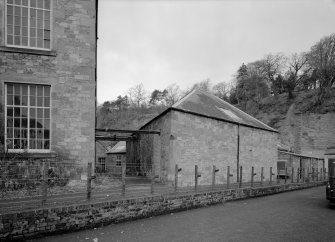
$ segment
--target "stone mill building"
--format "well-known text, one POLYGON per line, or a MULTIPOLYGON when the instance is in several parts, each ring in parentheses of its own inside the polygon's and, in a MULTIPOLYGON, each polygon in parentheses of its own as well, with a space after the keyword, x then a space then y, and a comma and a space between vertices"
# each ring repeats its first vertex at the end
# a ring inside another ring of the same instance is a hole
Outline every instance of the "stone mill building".
POLYGON ((194 175, 195 165, 197 165, 200 173, 199 184, 211 184, 213 165, 220 169, 215 178, 217 183, 225 183, 227 176, 227 166, 230 166, 230 172, 233 176, 230 181, 236 182, 238 166, 243 166, 242 181, 250 181, 251 167, 254 166, 257 174, 255 179, 260 179, 260 168, 264 167, 265 180, 270 180, 270 166, 276 174, 278 132, 272 128, 217 97, 211 94, 195 89, 171 107, 141 127, 142 130, 161 130, 161 135, 142 135, 140 139, 141 159, 144 164, 152 164, 156 175, 161 182, 174 183, 176 163, 182 170, 179 174, 179 186, 194 185, 194 175))
POLYGON ((48 157, 56 155, 65 159, 74 160, 83 164, 94 161, 94 156, 96 72, 97 0, 0 0, 0 84, 1 120, 1 150, 10 153, 23 153, 27 156, 36 157, 48 157))

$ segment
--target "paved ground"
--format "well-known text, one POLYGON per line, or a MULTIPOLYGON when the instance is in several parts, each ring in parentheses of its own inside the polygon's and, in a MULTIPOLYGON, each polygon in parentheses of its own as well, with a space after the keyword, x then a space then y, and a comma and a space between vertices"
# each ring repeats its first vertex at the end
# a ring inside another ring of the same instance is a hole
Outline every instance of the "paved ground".
POLYGON ((229 241, 335 241, 335 209, 328 206, 328 202, 325 199, 325 186, 320 187, 246 200, 231 202, 219 205, 172 214, 145 219, 99 228, 56 236, 52 236, 37 240, 35 241, 46 241, 50 242, 57 241, 93 241, 97 242, 108 241, 229 241))

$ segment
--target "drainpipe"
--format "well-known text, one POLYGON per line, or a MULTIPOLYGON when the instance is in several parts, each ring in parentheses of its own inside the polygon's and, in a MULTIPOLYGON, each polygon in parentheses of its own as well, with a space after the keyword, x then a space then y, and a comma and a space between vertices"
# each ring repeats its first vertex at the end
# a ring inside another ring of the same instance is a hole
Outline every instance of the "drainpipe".
POLYGON ((240 164, 239 163, 240 145, 240 124, 238 124, 237 135, 237 182, 239 182, 240 175, 239 172, 239 168, 240 164))
POLYGON ((98 0, 96 0, 95 3, 96 12, 95 13, 95 74, 95 102, 94 106, 95 104, 94 110, 95 108, 94 115, 95 115, 94 120, 94 162, 93 175, 95 175, 96 157, 96 133, 95 129, 97 128, 97 50, 98 32, 98 0))

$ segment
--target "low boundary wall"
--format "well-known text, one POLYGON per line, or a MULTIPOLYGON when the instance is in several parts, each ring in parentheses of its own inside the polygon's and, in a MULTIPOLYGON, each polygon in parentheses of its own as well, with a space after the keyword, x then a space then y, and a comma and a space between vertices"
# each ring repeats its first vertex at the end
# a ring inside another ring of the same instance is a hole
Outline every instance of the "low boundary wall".
POLYGON ((183 194, 152 196, 112 201, 79 204, 68 206, 53 207, 2 214, 0 214, 0 241, 17 240, 21 240, 36 237, 74 231, 86 228, 91 228, 103 225, 128 221, 158 215, 216 204, 228 201, 264 196, 273 194, 325 185, 327 182, 315 182, 311 183, 300 183, 253 188, 243 188, 217 191, 213 191, 183 194))

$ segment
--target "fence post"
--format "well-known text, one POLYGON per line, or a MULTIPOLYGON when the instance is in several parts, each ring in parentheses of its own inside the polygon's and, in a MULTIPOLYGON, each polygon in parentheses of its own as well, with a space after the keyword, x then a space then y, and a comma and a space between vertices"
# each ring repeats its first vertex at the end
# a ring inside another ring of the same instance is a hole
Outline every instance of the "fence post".
POLYGON ((234 174, 230 174, 230 166, 227 166, 227 189, 229 189, 230 183, 230 177, 234 176, 232 175, 234 174))
POLYGON ((297 168, 297 181, 295 182, 299 183, 300 182, 300 178, 299 180, 300 176, 300 172, 301 174, 300 168, 297 168))
POLYGON ((324 180, 323 177, 323 168, 320 168, 320 180, 323 181, 324 180))
POLYGON ((301 168, 302 178, 303 183, 305 183, 305 168, 301 168))
POLYGON ((253 187, 254 183, 254 176, 257 174, 255 173, 254 172, 254 167, 252 167, 251 172, 251 187, 253 187))
POLYGON ((288 175, 287 170, 287 166, 285 169, 285 185, 287 182, 287 173, 288 175))
POLYGON ((212 178, 212 190, 214 190, 215 184, 216 172, 217 172, 220 170, 215 168, 217 167, 214 165, 213 164, 212 178))
POLYGON ((277 167, 277 184, 281 183, 280 182, 279 176, 280 178, 279 174, 279 171, 277 167))
POLYGON ((122 187, 122 196, 125 196, 126 183, 125 179, 126 173, 126 162, 122 162, 121 167, 121 171, 122 187))
POLYGON ((261 184, 259 185, 263 186, 264 172, 264 167, 261 167, 261 184))
POLYGON ((310 168, 308 166, 307 171, 307 177, 309 183, 310 181, 310 168))
POLYGON ((242 186, 242 184, 243 172, 242 174, 243 169, 241 165, 240 167, 240 175, 239 188, 243 187, 242 186))
POLYGON ((155 177, 154 170, 154 166, 152 163, 151 176, 151 192, 150 190, 151 194, 154 194, 154 183, 155 177))
POLYGON ((272 179, 273 175, 275 175, 272 170, 272 167, 270 167, 270 187, 272 184, 272 179))
POLYGON ((174 189, 175 193, 177 193, 178 183, 178 174, 182 169, 183 168, 178 168, 178 166, 176 163, 175 168, 175 180, 174 189))
POLYGON ((48 171, 46 163, 47 162, 43 162, 42 171, 42 180, 43 178, 42 183, 42 204, 43 206, 46 202, 47 198, 47 190, 48 186, 47 181, 48 183, 47 178, 47 169, 48 171))
POLYGON ((89 162, 87 168, 87 200, 91 199, 91 194, 92 188, 91 188, 92 172, 92 164, 93 163, 89 162))
POLYGON ((327 180, 328 179, 327 168, 324 168, 324 178, 325 176, 324 180, 327 180))
POLYGON ((291 183, 294 183, 294 167, 292 167, 291 176, 291 183))
POLYGON ((195 165, 195 192, 197 192, 198 188, 198 178, 201 177, 201 174, 198 173, 198 167, 199 166, 195 165))

